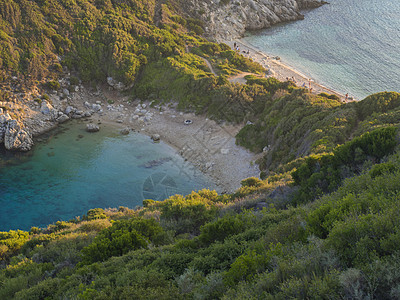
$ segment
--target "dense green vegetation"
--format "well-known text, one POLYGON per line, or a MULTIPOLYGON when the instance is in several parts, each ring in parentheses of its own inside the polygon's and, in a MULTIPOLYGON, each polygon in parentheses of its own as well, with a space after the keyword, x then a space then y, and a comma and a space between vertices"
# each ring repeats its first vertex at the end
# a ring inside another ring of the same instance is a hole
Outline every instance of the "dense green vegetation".
MULTIPOLYGON (((360 102, 343 104, 338 97, 325 94, 313 95, 289 82, 280 82, 276 79, 248 76, 246 85, 228 83, 227 77, 240 71, 263 73, 262 67, 232 51, 226 45, 211 43, 200 37, 203 25, 197 20, 183 17, 175 11, 179 1, 131 0, 0 0, 0 82, 3 87, 15 81, 14 76, 27 85, 41 85, 43 89, 59 89, 58 77, 67 77, 73 86, 80 81, 105 81, 108 75, 132 87, 128 92, 131 96, 163 102, 176 101, 180 109, 206 113, 221 122, 248 123, 238 134, 236 142, 256 152, 265 152, 261 162, 263 180, 251 177, 242 181, 242 187, 230 195, 204 190, 185 196, 176 195, 159 202, 145 199, 143 208, 133 210, 123 207, 107 210, 93 209, 81 218, 58 222, 42 229, 34 227, 28 232, 20 231, 0 232, 0 299, 113 299, 375 299, 400 299, 400 224, 399 220, 400 162, 398 131, 400 116, 400 94, 385 92, 372 95, 360 102), (215 76, 206 61, 211 63, 215 76)), ((12 89, 2 89, 0 99, 6 101, 12 89)))
MULTIPOLYGON (((0 272, 0 295, 2 299, 85 298, 95 299, 116 298, 161 299, 233 299, 283 299, 294 298, 313 299, 360 298, 398 299, 400 230, 398 211, 398 195, 400 187, 400 154, 395 152, 377 163, 364 169, 360 174, 344 180, 337 191, 323 196, 311 204, 287 207, 281 203, 274 205, 271 191, 283 182, 271 184, 254 179, 244 180, 240 195, 218 195, 214 192, 205 190, 184 197, 174 196, 162 202, 146 201, 146 207, 135 211, 125 208, 105 211, 98 209, 90 211, 83 218, 55 224, 41 230, 34 228, 29 232, 16 232, 2 233, 0 242, 7 251, 3 251, 3 268, 0 272), (271 204, 261 209, 253 209, 260 200, 271 204)), ((378 142, 383 133, 371 132, 368 137, 378 142)), ((354 147, 354 141, 342 147, 354 147)))
MULTIPOLYGON (((166 102, 171 101, 179 102, 179 108, 205 112, 217 97, 221 101, 233 96, 242 98, 241 89, 230 85, 226 77, 239 71, 264 72, 262 67, 237 53, 224 44, 210 43, 200 36, 203 24, 198 20, 182 17, 175 12, 175 7, 179 7, 179 0, 160 1, 156 0, 124 0, 120 1, 110 0, 0 0, 0 68, 2 72, 0 84, 3 88, 12 91, 23 91, 30 87, 38 86, 44 89, 56 90, 60 88, 57 78, 68 78, 72 86, 78 83, 78 78, 89 83, 104 83, 109 76, 125 84, 132 96, 166 102), (22 86, 17 88, 12 84, 14 75, 22 86), (212 66, 212 71, 207 65, 207 60, 212 66)), ((210 114, 220 117, 218 109, 213 109, 210 114)))

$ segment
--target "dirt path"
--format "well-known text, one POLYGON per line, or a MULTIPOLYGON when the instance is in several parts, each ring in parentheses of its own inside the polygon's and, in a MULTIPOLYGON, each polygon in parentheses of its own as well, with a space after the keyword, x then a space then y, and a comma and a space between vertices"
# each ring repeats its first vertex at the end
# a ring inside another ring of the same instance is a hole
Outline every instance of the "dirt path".
POLYGON ((213 75, 217 77, 218 77, 218 76, 214 70, 211 64, 206 58, 202 57, 202 58, 210 70, 213 75))
POLYGON ((154 15, 153 19, 154 23, 158 28, 160 23, 162 19, 162 4, 163 4, 167 1, 163 0, 157 0, 155 6, 154 11, 154 15))

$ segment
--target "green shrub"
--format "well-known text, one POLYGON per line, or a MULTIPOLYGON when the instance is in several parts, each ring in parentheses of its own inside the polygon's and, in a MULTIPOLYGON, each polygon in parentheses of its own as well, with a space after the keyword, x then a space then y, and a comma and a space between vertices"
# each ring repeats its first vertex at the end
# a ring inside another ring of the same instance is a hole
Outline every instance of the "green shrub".
POLYGON ((79 78, 75 76, 71 76, 70 79, 70 84, 74 86, 79 85, 79 78))
POLYGON ((262 185, 262 180, 258 179, 260 178, 253 177, 251 177, 241 181, 241 185, 244 187, 258 187, 262 185))
POLYGON ((48 83, 47 81, 47 85, 46 83, 48 89, 53 90, 58 90, 60 87, 60 83, 57 81, 49 81, 48 83))
POLYGON ((133 219, 117 221, 110 227, 103 230, 97 235, 92 244, 86 247, 82 251, 82 264, 90 264, 97 261, 103 261, 113 256, 120 256, 132 250, 149 247, 147 246, 151 243, 159 243, 158 239, 163 231, 160 225, 153 219, 148 220, 132 218, 133 219))
POLYGON ((237 234, 243 231, 246 226, 244 221, 237 217, 231 216, 227 216, 211 223, 207 223, 200 228, 200 232, 199 239, 202 243, 206 244, 210 244, 211 242, 218 241, 223 241, 227 237, 231 235, 237 234))
POLYGON ((351 141, 337 147, 332 154, 328 154, 308 157, 292 175, 295 184, 300 186, 300 190, 295 197, 294 201, 298 202, 308 202, 324 193, 334 191, 340 185, 344 178, 350 174, 357 174, 365 161, 370 160, 377 162, 385 156, 392 153, 397 143, 397 128, 390 127, 375 130, 371 132, 355 138, 351 141))
POLYGON ((94 208, 96 209, 91 209, 88 211, 86 216, 84 216, 84 219, 89 220, 87 221, 98 219, 104 219, 108 217, 105 214, 104 209, 100 208, 94 208))

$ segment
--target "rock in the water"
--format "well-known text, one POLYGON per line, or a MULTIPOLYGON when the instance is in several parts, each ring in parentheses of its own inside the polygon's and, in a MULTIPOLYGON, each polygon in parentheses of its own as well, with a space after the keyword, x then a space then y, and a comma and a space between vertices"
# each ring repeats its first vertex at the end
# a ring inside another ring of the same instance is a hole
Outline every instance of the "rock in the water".
POLYGON ((160 135, 158 134, 153 134, 151 137, 152 140, 156 142, 156 141, 160 141, 160 135))
POLYGON ((33 141, 31 135, 27 132, 21 128, 20 124, 15 120, 8 120, 4 138, 4 145, 7 150, 18 151, 29 151, 33 145, 33 141))
POLYGON ((70 119, 67 115, 63 114, 57 118, 56 121, 59 123, 63 123, 70 119))
POLYGON ((97 124, 90 123, 86 125, 86 131, 91 132, 98 132, 100 130, 99 126, 95 125, 97 124))
POLYGON ((119 132, 123 135, 128 135, 130 131, 130 129, 129 128, 125 128, 123 129, 119 132))

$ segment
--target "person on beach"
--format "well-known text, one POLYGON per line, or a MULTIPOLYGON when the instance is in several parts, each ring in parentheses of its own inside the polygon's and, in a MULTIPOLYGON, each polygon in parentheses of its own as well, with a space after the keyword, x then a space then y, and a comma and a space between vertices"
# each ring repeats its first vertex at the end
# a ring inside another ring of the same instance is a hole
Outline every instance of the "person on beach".
POLYGON ((348 93, 346 93, 345 97, 345 101, 349 100, 348 99, 348 93))
POLYGON ((232 48, 236 49, 236 42, 234 42, 234 47, 232 48))
POLYGON ((311 79, 309 79, 309 89, 311 89, 311 79))
POLYGON ((303 82, 302 88, 306 88, 306 84, 307 83, 303 82))

